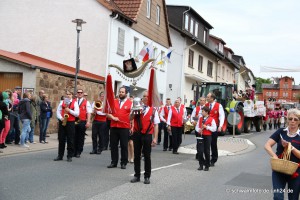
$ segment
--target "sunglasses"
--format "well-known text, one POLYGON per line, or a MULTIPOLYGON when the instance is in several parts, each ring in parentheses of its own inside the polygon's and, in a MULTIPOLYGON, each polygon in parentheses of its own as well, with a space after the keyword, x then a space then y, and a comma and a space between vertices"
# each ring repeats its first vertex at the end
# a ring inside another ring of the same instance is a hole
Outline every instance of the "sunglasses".
POLYGON ((289 121, 296 121, 296 122, 300 120, 297 118, 288 118, 289 121))
POLYGON ((77 92, 78 94, 82 94, 84 92, 77 92))

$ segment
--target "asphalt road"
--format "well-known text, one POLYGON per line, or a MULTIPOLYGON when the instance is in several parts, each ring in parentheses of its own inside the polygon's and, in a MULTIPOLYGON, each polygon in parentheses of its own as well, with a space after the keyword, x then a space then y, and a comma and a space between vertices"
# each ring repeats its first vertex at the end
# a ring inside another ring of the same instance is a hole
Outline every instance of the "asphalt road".
MULTIPOLYGON (((1 171, 0 180, 0 200, 64 200, 68 199, 77 200, 81 200, 92 199, 96 200, 109 199, 168 199, 172 200, 189 199, 202 199, 213 200, 220 199, 224 200, 241 199, 272 199, 271 188, 272 188, 271 179, 271 171, 269 163, 269 157, 262 147, 272 132, 266 132, 249 134, 240 136, 251 140, 256 146, 255 150, 240 155, 220 157, 215 167, 211 167, 209 172, 197 171, 198 165, 194 155, 184 154, 174 155, 170 152, 163 152, 161 145, 152 150, 152 168, 151 185, 146 185, 142 182, 133 184, 129 182, 134 172, 133 168, 133 164, 128 164, 126 171, 119 168, 107 169, 106 167, 110 162, 110 151, 105 151, 100 155, 90 155, 91 145, 86 146, 83 154, 81 158, 73 158, 73 163, 68 163, 66 160, 58 162, 51 161, 57 156, 57 150, 53 150, 9 156, 0 158, 0 167, 1 171)), ((195 137, 187 135, 182 145, 192 143, 195 137)))

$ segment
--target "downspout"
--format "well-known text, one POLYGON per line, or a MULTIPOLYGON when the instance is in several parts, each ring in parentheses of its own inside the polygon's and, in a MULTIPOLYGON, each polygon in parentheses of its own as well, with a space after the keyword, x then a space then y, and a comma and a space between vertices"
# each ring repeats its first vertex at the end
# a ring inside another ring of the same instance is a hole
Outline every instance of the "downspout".
POLYGON ((117 15, 113 17, 110 22, 110 27, 108 31, 108 42, 109 40, 107 53, 107 57, 106 61, 107 59, 106 68, 106 77, 107 75, 108 74, 110 70, 108 66, 110 63, 110 51, 111 47, 110 49, 111 45, 111 30, 113 25, 113 21, 118 18, 118 14, 115 14, 117 15))

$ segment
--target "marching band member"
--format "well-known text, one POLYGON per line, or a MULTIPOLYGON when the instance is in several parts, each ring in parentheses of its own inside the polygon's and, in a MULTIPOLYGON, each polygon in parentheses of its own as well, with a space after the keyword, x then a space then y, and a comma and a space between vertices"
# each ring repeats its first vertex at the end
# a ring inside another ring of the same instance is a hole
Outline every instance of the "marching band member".
POLYGON ((221 104, 215 101, 216 99, 216 95, 213 93, 208 93, 207 98, 207 102, 209 102, 205 105, 210 108, 210 111, 209 116, 213 118, 215 121, 218 128, 215 132, 212 133, 211 149, 212 153, 211 163, 210 166, 214 167, 215 162, 217 162, 218 158, 218 152, 217 141, 218 135, 221 131, 225 119, 225 115, 223 107, 221 104))
POLYGON ((114 114, 107 114, 107 117, 111 119, 110 130, 111 157, 111 164, 106 167, 110 168, 114 168, 117 167, 119 155, 119 150, 118 146, 120 141, 121 151, 121 169, 126 169, 126 166, 128 162, 128 142, 129 132, 131 127, 130 118, 130 113, 132 105, 132 103, 128 97, 127 99, 127 94, 128 92, 125 87, 120 87, 119 92, 119 98, 114 100, 116 113, 114 114))
POLYGON ((157 141, 158 133, 158 125, 160 121, 157 110, 153 107, 148 107, 148 93, 146 90, 143 94, 143 98, 142 100, 143 104, 143 108, 142 113, 134 115, 133 118, 134 122, 133 131, 133 136, 132 136, 134 143, 134 168, 135 172, 134 177, 131 181, 131 183, 135 183, 140 181, 141 169, 141 156, 142 150, 144 157, 144 167, 145 171, 144 176, 144 184, 150 184, 151 166, 151 146, 155 146, 157 141))
POLYGON ((74 145, 75 123, 75 118, 79 116, 79 107, 75 99, 72 98, 72 94, 71 92, 67 90, 65 99, 59 105, 56 112, 57 118, 59 121, 58 140, 59 138, 58 156, 53 160, 55 161, 59 161, 63 159, 65 148, 66 138, 67 140, 67 160, 68 162, 72 162, 72 158, 74 155, 74 145))
POLYGON ((167 124, 166 123, 168 118, 169 110, 171 109, 172 103, 171 105, 171 100, 170 98, 166 98, 166 103, 162 110, 160 114, 160 118, 161 120, 162 126, 164 129, 164 136, 163 147, 163 151, 167 151, 168 147, 170 152, 173 149, 172 144, 172 135, 168 132, 167 128, 167 124))
POLYGON ((74 150, 75 150, 74 154, 76 158, 79 158, 83 150, 85 135, 86 129, 90 127, 90 116, 92 112, 92 109, 90 103, 82 96, 84 96, 83 91, 82 89, 78 89, 77 92, 77 101, 79 108, 80 112, 77 120, 75 124, 75 129, 74 146, 74 150))
POLYGON ((92 154, 101 154, 102 151, 104 147, 104 137, 107 131, 108 131, 107 127, 106 118, 106 113, 103 113, 103 109, 102 107, 104 99, 104 92, 101 92, 99 95, 98 100, 92 104, 93 112, 91 115, 92 115, 91 120, 93 119, 92 124, 92 144, 93 150, 89 153, 92 154))
POLYGON ((212 117, 209 116, 210 111, 209 107, 203 107, 202 110, 202 115, 199 119, 195 128, 197 133, 197 137, 200 139, 197 138, 197 152, 199 156, 199 166, 198 170, 203 170, 203 165, 205 166, 204 171, 208 171, 209 170, 210 162, 210 149, 212 138, 212 132, 216 132, 217 128, 215 121, 212 117), (205 159, 204 160, 203 154, 205 155, 205 159))
POLYGON ((173 105, 169 111, 167 122, 169 132, 172 132, 172 140, 173 150, 173 154, 179 154, 178 151, 181 141, 181 137, 183 130, 183 124, 185 117, 186 110, 182 105, 181 107, 180 100, 178 99, 176 99, 174 106, 173 105))

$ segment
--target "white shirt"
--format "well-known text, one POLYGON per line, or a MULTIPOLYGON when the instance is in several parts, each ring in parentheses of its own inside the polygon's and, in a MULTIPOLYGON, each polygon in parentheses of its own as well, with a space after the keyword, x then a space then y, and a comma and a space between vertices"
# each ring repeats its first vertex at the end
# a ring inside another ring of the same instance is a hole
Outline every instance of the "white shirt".
MULTIPOLYGON (((72 110, 68 111, 71 112, 69 113, 76 117, 80 116, 79 115, 79 107, 77 103, 75 101, 74 106, 74 111, 72 110)), ((63 101, 61 101, 57 109, 56 114, 57 115, 57 119, 63 120, 64 118, 61 114, 62 109, 62 105, 63 101)), ((71 98, 70 103, 72 103, 73 99, 72 100, 71 98)))
MULTIPOLYGON (((211 126, 206 125, 208 126, 206 126, 206 130, 208 130, 212 132, 216 132, 217 128, 216 123, 214 119, 212 119, 212 123, 211 126)), ((200 128, 199 127, 200 117, 195 128, 195 129, 199 134, 200 128)), ((207 119, 207 117, 205 118, 203 118, 203 120, 207 119)))
MULTIPOLYGON (((155 110, 153 124, 159 124, 160 122, 159 115, 158 117, 158 112, 159 111, 155 110)), ((145 117, 145 115, 149 112, 150 107, 148 106, 147 105, 145 112, 143 113, 145 117)))
MULTIPOLYGON (((170 123, 172 115, 172 111, 171 107, 168 114, 167 125, 171 126, 170 125, 170 123)), ((184 106, 184 112, 182 118, 183 116, 183 120, 187 119, 186 118, 187 112, 186 113, 186 109, 184 106)), ((175 106, 174 108, 177 110, 177 109, 175 106)), ((180 107, 178 108, 179 110, 180 112, 180 107)))
MULTIPOLYGON (((88 114, 92 113, 92 108, 90 102, 86 100, 87 102, 86 107, 87 113, 90 113, 88 114)), ((78 106, 81 104, 84 99, 85 98, 78 99, 77 97, 78 106)))
MULTIPOLYGON (((225 115, 223 107, 219 102, 220 106, 219 107, 219 127, 222 127, 224 123, 225 117, 225 115)), ((212 109, 214 107, 216 102, 214 101, 215 102, 211 103, 212 105, 212 109)), ((210 108, 210 104, 209 102, 209 106, 210 108)))

